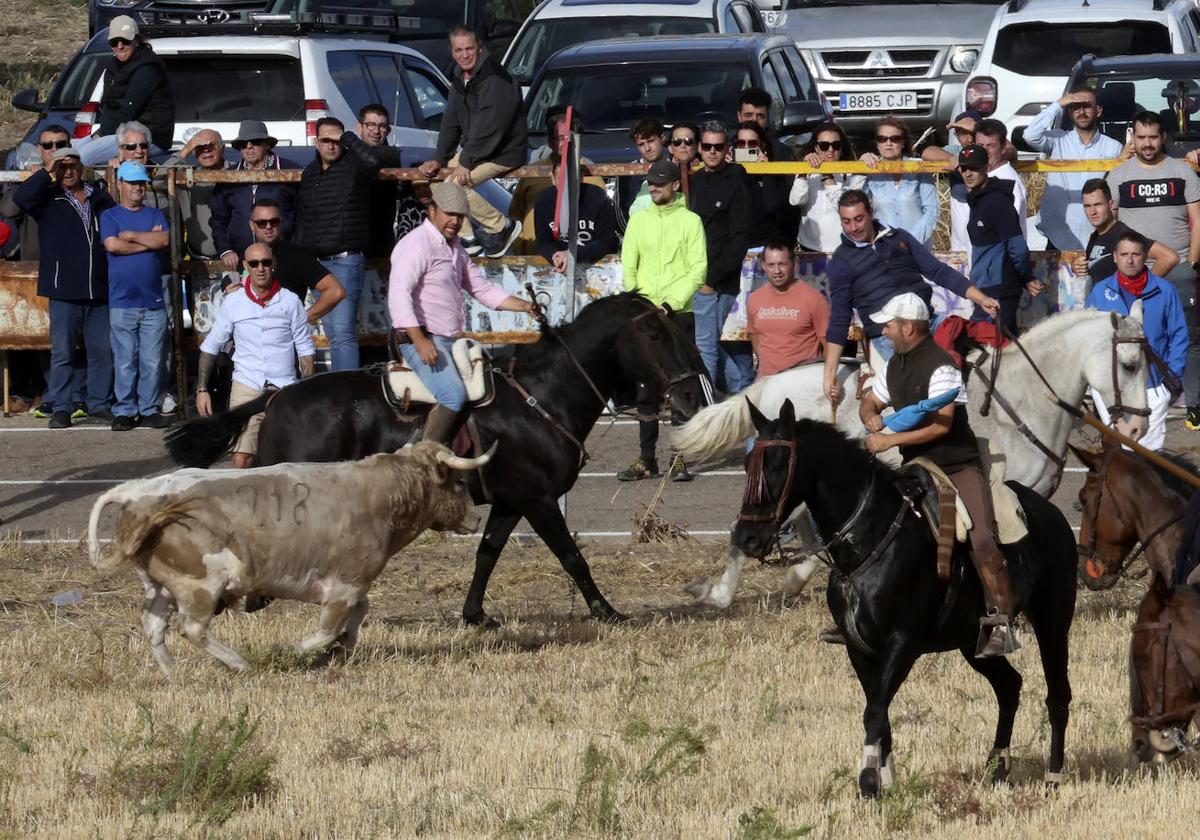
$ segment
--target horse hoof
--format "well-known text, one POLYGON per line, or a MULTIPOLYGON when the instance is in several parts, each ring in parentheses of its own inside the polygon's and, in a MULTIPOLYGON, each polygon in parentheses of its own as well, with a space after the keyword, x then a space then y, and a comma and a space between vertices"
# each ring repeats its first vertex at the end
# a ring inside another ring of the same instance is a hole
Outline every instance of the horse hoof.
POLYGON ((701 600, 707 597, 711 589, 711 583, 707 576, 701 576, 690 583, 685 587, 685 591, 695 599, 701 600))
POLYGON ((594 614, 594 616, 597 620, 607 624, 613 625, 625 623, 632 620, 630 617, 618 611, 610 609, 606 612, 594 614))
POLYGON ((875 768, 869 767, 861 771, 858 779, 859 793, 860 797, 866 799, 876 799, 880 794, 881 788, 879 771, 875 768))
POLYGON ((470 627, 477 627, 484 630, 497 630, 502 626, 501 622, 481 611, 481 612, 469 615, 463 614, 463 625, 470 627))

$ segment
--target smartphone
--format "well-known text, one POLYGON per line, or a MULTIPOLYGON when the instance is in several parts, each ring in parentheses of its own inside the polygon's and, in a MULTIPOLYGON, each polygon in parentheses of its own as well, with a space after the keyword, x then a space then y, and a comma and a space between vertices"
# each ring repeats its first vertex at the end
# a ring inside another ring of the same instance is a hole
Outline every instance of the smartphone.
POLYGON ((734 161, 738 163, 753 162, 757 162, 759 158, 759 149, 755 148, 735 148, 734 153, 734 161))
POLYGON ((1127 146, 1132 142, 1133 138, 1133 129, 1132 125, 1127 127, 1126 134, 1126 138, 1125 142, 1127 146))

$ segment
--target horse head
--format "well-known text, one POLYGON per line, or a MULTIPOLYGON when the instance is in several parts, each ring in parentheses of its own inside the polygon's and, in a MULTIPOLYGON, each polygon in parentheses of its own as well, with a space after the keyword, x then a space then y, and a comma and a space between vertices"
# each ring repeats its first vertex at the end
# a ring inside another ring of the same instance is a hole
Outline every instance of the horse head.
POLYGON ((678 322, 678 316, 667 307, 659 308, 640 295, 630 295, 629 299, 637 304, 637 310, 619 330, 615 343, 615 357, 624 383, 644 386, 657 390, 668 402, 674 419, 689 420, 708 402, 702 377, 705 368, 695 346, 678 322))
POLYGON ((1132 748, 1140 761, 1164 762, 1178 756, 1183 748, 1183 736, 1200 704, 1200 595, 1190 586, 1173 587, 1159 575, 1155 574, 1148 591, 1139 608, 1130 646, 1130 691, 1132 748))
POLYGON ((777 420, 770 420, 747 398, 751 418, 757 432, 757 438, 746 458, 746 483, 742 505, 731 539, 733 546, 749 557, 763 558, 773 547, 778 531, 790 512, 802 503, 810 491, 811 475, 798 469, 801 443, 797 439, 794 408, 790 398, 784 401, 777 420))
POLYGON ((1086 383, 1099 394, 1116 423, 1118 431, 1134 439, 1139 438, 1147 428, 1148 409, 1147 386, 1150 358, 1142 325, 1142 308, 1139 300, 1134 305, 1128 318, 1110 312, 1106 325, 1100 318, 1095 321, 1103 336, 1088 345, 1089 349, 1084 360, 1083 371, 1086 383))
POLYGON ((1121 469, 1122 460, 1113 458, 1114 453, 1121 451, 1119 447, 1106 446, 1100 451, 1090 451, 1068 444, 1070 450, 1089 470, 1078 496, 1083 512, 1079 535, 1077 558, 1078 577, 1090 590, 1097 591, 1110 588, 1118 581, 1125 559, 1138 541, 1136 531, 1121 513, 1116 496, 1126 492, 1125 474, 1121 469))

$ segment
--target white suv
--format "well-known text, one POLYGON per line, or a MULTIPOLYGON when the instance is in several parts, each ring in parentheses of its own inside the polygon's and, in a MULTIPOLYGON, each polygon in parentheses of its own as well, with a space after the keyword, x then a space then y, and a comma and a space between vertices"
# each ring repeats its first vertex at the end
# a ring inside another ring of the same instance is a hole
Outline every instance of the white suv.
POLYGON ((974 108, 1005 123, 1010 133, 1025 126, 1050 102, 1059 98, 1075 63, 1086 53, 1102 56, 1200 52, 1200 14, 1192 0, 1050 0, 1012 0, 997 11, 977 63, 965 85, 960 110, 974 108))
MULTIPOLYGON (((163 59, 177 107, 173 144, 180 147, 191 129, 212 128, 232 140, 242 119, 263 119, 285 155, 287 147, 315 145, 315 122, 323 116, 334 116, 351 129, 362 106, 377 101, 389 109, 392 127, 389 143, 404 149, 433 149, 450 87, 443 74, 416 50, 367 35, 204 35, 193 37, 150 37, 155 52, 163 59)), ((96 118, 103 81, 98 81, 91 99, 76 117, 76 136, 87 136, 96 118)))

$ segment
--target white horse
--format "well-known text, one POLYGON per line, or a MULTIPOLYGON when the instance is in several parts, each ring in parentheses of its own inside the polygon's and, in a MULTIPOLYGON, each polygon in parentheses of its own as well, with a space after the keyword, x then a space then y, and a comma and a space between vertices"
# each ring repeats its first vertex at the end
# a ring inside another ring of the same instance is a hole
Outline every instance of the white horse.
MULTIPOLYGON (((1140 301, 1127 318, 1095 310, 1064 312, 1040 322, 1021 338, 1022 345, 1060 399, 1073 406, 1080 406, 1087 389, 1094 389, 1108 406, 1118 401, 1130 410, 1146 412, 1149 361, 1142 349, 1143 336, 1140 301)), ((991 461, 992 469, 1002 469, 1006 479, 1016 481, 1049 498, 1061 480, 1073 418, 1051 401, 1049 392, 1018 348, 1010 344, 1003 352, 990 411, 985 418, 981 412, 986 390, 978 374, 969 379, 969 413, 971 426, 991 461), (1001 400, 1009 404, 1015 417, 1000 404, 1001 400), (1053 460, 1042 448, 1056 454, 1053 460)), ((823 365, 813 363, 761 379, 737 395, 702 410, 672 436, 675 448, 690 459, 707 457, 743 446, 754 432, 747 401, 751 401, 767 418, 776 418, 784 399, 791 398, 797 417, 831 422, 834 412, 823 392, 823 365)), ((688 589, 701 601, 723 608, 729 607, 739 584, 745 557, 731 549, 724 574, 714 583, 702 578, 688 589)), ((843 364, 837 373, 844 392, 837 406, 835 426, 851 437, 863 437, 867 433, 860 420, 856 366, 843 364)), ((816 559, 810 558, 787 569, 785 584, 793 593, 803 589, 816 569, 816 559)), ((1118 421, 1118 429, 1133 438, 1145 431, 1145 417, 1125 414, 1118 421)), ((801 528, 802 544, 816 545, 815 536, 804 534, 805 515, 799 510, 791 516, 801 528)), ((981 371, 990 378, 991 364, 986 362, 981 371)))

